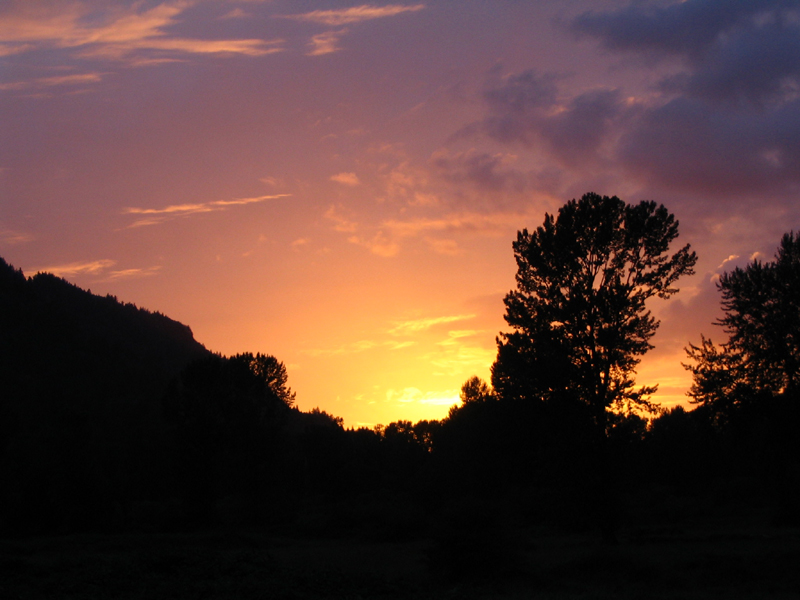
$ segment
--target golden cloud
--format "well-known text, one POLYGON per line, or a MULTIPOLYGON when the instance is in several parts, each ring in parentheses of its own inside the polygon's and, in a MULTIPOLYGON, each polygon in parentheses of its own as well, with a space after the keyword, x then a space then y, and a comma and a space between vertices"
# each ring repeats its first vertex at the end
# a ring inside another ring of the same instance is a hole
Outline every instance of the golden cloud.
POLYGON ((450 406, 459 403, 459 390, 448 390, 423 392, 419 389, 414 387, 408 387, 399 390, 391 388, 386 391, 386 402, 403 404, 412 403, 429 404, 445 406, 450 406))
POLYGON ((87 274, 92 275, 96 275, 108 269, 116 264, 116 261, 108 259, 101 259, 87 262, 74 262, 65 264, 29 269, 28 271, 34 272, 49 273, 61 277, 87 274))
POLYGON ((326 212, 324 216, 328 219, 334 222, 334 229, 339 232, 354 233, 357 229, 357 223, 356 223, 341 215, 339 207, 332 205, 326 212))
POLYGON ((318 23, 331 26, 338 26, 380 18, 389 17, 408 12, 415 12, 425 8, 425 4, 415 5, 395 5, 379 6, 365 5, 335 10, 317 10, 306 13, 293 15, 285 15, 285 18, 318 23))
POLYGON ((394 327, 388 331, 393 335, 410 335, 424 331, 438 325, 476 318, 475 314, 457 315, 418 319, 396 322, 394 327))
POLYGON ((291 196, 290 194, 279 194, 229 200, 222 200, 203 203, 172 205, 162 208, 144 208, 128 207, 123 210, 123 214, 145 215, 149 217, 138 220, 128 227, 132 228, 163 223, 167 218, 181 217, 199 213, 205 213, 226 210, 231 207, 264 202, 268 200, 291 196))
POLYGON ((177 17, 194 3, 184 0, 161 3, 148 10, 139 10, 140 2, 128 7, 112 7, 101 14, 93 13, 89 5, 81 2, 59 3, 18 3, 0 18, 0 56, 50 46, 65 48, 82 48, 82 55, 118 59, 137 50, 155 50, 191 53, 235 54, 257 56, 281 51, 282 40, 245 39, 241 40, 202 40, 170 37, 164 30, 177 22, 177 17))
POLYGON ((344 185, 353 186, 358 186, 360 183, 360 181, 356 174, 351 172, 343 172, 338 174, 337 174, 330 177, 330 180, 336 182, 340 183, 344 185))
POLYGON ((6 229, 4 230, 0 230, 0 242, 10 245, 13 245, 30 242, 34 240, 34 236, 28 233, 6 229))
POLYGON ((87 73, 81 74, 39 78, 31 80, 6 83, 0 85, 0 90, 15 90, 31 88, 37 88, 68 85, 75 85, 100 82, 104 73, 87 73))
POLYGON ((138 278, 147 277, 155 275, 161 270, 161 266, 151 266, 153 267, 141 268, 135 268, 111 271, 108 275, 107 280, 114 280, 138 278))
POLYGON ((312 36, 311 41, 309 45, 313 48, 306 54, 310 56, 316 56, 328 54, 336 52, 340 49, 338 45, 339 40, 346 32, 346 30, 339 30, 326 32, 312 36))

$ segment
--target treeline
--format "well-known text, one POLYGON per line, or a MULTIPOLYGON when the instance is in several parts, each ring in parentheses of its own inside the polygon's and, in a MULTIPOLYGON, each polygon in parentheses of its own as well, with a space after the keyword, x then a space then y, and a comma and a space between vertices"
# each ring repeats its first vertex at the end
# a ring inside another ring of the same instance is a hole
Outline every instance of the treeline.
POLYGON ((777 524, 799 524, 796 499, 800 493, 800 438, 794 431, 800 418, 800 237, 787 233, 773 262, 755 261, 720 278, 726 342, 718 346, 705 338, 687 350, 693 408, 659 409, 648 400, 653 389, 634 387, 632 373, 657 326, 643 304, 648 297, 675 294, 675 280, 691 271, 695 259, 688 246, 669 256, 667 247, 677 235, 677 221, 655 204, 626 205, 619 200, 590 194, 570 203, 533 233, 520 232, 515 248, 518 287, 505 298, 511 333, 501 335, 490 384, 474 377, 463 384, 460 403, 442 421, 396 422, 374 428, 345 429, 341 419, 320 410, 298 411, 283 363, 269 355, 244 353, 224 358, 195 343, 189 329, 161 315, 87 293, 49 274, 26 278, 0 259, 0 535, 21 535, 77 531, 170 531, 214 527, 286 528, 311 535, 362 534, 394 539, 426 535, 438 540, 430 557, 446 569, 471 569, 470 552, 474 547, 495 548, 472 558, 513 564, 513 530, 521 525, 600 531, 612 540, 621 528, 675 527, 690 520, 760 517, 777 524))

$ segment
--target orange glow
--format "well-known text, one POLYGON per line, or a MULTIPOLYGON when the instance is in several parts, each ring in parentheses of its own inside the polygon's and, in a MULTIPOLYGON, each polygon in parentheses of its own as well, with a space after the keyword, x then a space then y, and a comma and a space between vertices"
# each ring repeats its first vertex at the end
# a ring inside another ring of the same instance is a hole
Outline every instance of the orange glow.
MULTIPOLYGON (((782 233, 800 224, 796 140, 797 104, 790 73, 773 83, 738 71, 735 86, 706 57, 726 55, 729 30, 723 31, 694 53, 672 38, 650 48, 650 38, 616 39, 592 16, 596 2, 472 2, 378 3, 313 10, 289 0, 205 2, 191 0, 111 3, 7 0, 0 9, 0 255, 29 274, 47 269, 85 288, 164 313, 190 326, 199 341, 219 353, 263 352, 284 361, 301 409, 318 407, 343 418, 348 426, 443 417, 470 375, 488 380, 498 332, 504 329, 502 297, 516 285, 511 243, 519 229, 538 227, 547 213, 588 191, 661 202, 681 220, 681 243, 691 243, 700 258, 696 276, 679 283, 683 290, 672 301, 652 306, 662 325, 639 371, 639 384, 661 384, 656 399, 668 405, 685 401, 684 346, 703 334, 723 338, 711 324, 720 309, 714 278, 756 256, 771 256, 782 233)), ((609 23, 629 13, 608 10, 609 23)))

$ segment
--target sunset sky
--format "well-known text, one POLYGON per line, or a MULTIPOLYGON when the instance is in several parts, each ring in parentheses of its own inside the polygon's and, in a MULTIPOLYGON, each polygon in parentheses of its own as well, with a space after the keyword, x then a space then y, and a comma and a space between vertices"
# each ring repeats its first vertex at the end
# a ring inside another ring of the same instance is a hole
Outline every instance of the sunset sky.
POLYGON ((585 1, 437 0, 403 3, 284 0, 1 0, 0 5, 0 256, 29 275, 48 270, 86 289, 164 313, 188 325, 207 348, 227 355, 247 351, 273 354, 285 363, 301 410, 319 406, 353 426, 444 417, 468 376, 489 377, 497 333, 505 328, 503 297, 514 285, 515 265, 511 245, 518 229, 537 227, 566 201, 591 191, 635 202, 649 198, 665 205, 681 222, 680 244, 691 243, 699 258, 695 276, 682 280, 675 298, 650 305, 663 324, 639 370, 639 384, 661 384, 655 399, 667 405, 686 401, 685 346, 705 335, 721 341, 716 276, 755 257, 771 259, 783 233, 800 227, 800 0, 585 1))

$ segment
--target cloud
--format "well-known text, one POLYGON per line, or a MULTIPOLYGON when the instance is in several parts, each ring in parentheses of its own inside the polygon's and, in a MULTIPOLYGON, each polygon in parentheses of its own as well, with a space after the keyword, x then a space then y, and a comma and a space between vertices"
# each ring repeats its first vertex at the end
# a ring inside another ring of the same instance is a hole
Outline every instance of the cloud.
POLYGON ((380 226, 391 232, 399 238, 414 237, 426 232, 434 232, 466 230, 476 232, 495 233, 499 231, 504 231, 509 227, 520 221, 520 213, 509 213, 497 212, 488 214, 475 212, 466 212, 462 213, 454 213, 437 218, 421 218, 406 220, 386 220, 380 226))
POLYGON ((326 211, 324 217, 334 222, 334 228, 336 231, 348 233, 354 233, 358 228, 357 223, 341 215, 341 208, 333 205, 326 211))
POLYGON ((432 207, 439 206, 441 202, 440 198, 435 194, 416 191, 409 201, 409 205, 420 207, 432 207))
POLYGON ((307 54, 309 56, 318 56, 333 53, 341 50, 338 45, 339 39, 347 32, 346 28, 341 30, 326 32, 312 36, 310 43, 311 49, 307 54))
POLYGON ((458 315, 418 319, 396 322, 394 327, 388 331, 389 333, 396 336, 403 335, 411 335, 428 330, 433 327, 444 324, 473 319, 477 316, 474 314, 458 315))
POLYGON ((0 57, 5 56, 9 56, 26 52, 33 50, 36 47, 32 44, 26 44, 4 43, 0 42, 0 57))
POLYGON ((184 39, 150 39, 101 45, 84 51, 81 55, 85 57, 96 58, 121 59, 137 50, 156 50, 178 52, 193 54, 236 54, 248 56, 260 56, 282 52, 282 40, 267 41, 254 39, 236 40, 206 40, 184 39))
POLYGON ((356 223, 342 217, 332 206, 325 216, 335 222, 335 229, 342 232, 355 233, 360 229, 373 230, 368 234, 362 233, 348 237, 349 242, 366 248, 374 254, 384 257, 394 257, 400 252, 402 240, 423 236, 431 248, 438 253, 453 255, 460 253, 457 241, 450 239, 437 239, 434 234, 459 231, 490 235, 504 234, 517 225, 524 216, 517 212, 502 212, 498 211, 486 213, 473 212, 453 213, 437 218, 418 218, 405 220, 389 219, 374 227, 359 227, 356 223))
POLYGON ((360 181, 356 174, 351 172, 343 172, 338 174, 337 174, 330 177, 330 180, 336 182, 349 186, 356 186, 360 185, 360 181))
POLYGON ((43 273, 50 273, 59 277, 68 277, 86 275, 102 277, 101 281, 112 281, 147 277, 155 275, 161 270, 162 266, 154 266, 142 268, 133 268, 117 270, 109 270, 116 265, 117 261, 109 259, 103 259, 94 261, 78 262, 27 269, 26 272, 43 273))
MULTIPOLYGON (((615 89, 596 89, 587 91, 568 100, 559 99, 557 77, 552 74, 539 74, 531 69, 520 74, 509 76, 494 83, 483 95, 490 113, 482 122, 467 127, 456 137, 473 135, 480 132, 502 143, 517 144, 530 148, 537 146, 547 150, 551 156, 564 165, 575 167, 597 162, 611 133, 630 112, 630 107, 626 105, 620 91, 615 89)), ((467 162, 466 175, 488 187, 498 188, 507 185, 507 177, 496 175, 497 159, 488 155, 474 155, 467 162)))
POLYGON ((332 10, 317 10, 301 14, 285 15, 286 18, 323 24, 333 27, 381 18, 389 17, 408 12, 415 12, 425 8, 424 3, 416 5, 392 5, 380 6, 364 5, 342 9, 332 10))
POLYGON ((749 0, 745 2, 726 3, 715 0, 687 0, 663 6, 655 6, 645 3, 636 3, 624 8, 603 12, 587 12, 575 18, 571 24, 571 29, 578 34, 599 38, 606 48, 617 51, 654 52, 661 54, 681 55, 698 57, 719 41, 720 34, 740 25, 746 26, 757 22, 770 14, 783 14, 799 5, 794 0, 749 0))
POLYGON ((720 270, 726 267, 727 264, 739 258, 739 255, 735 254, 731 254, 724 260, 722 262, 717 268, 717 270, 720 270))
MULTIPOLYGON (((587 89, 570 96, 562 91, 562 76, 529 70, 501 77, 496 69, 490 72, 484 94, 486 117, 461 130, 454 140, 484 135, 502 144, 524 150, 564 172, 558 179, 598 177, 676 192, 726 198, 715 205, 723 210, 731 202, 767 192, 789 203, 800 183, 800 0, 758 0, 730 3, 707 0, 687 0, 673 3, 638 2, 621 9, 585 13, 570 21, 569 28, 580 36, 597 40, 607 51, 639 57, 650 69, 655 61, 670 61, 664 75, 643 97, 630 97, 621 89, 587 89)), ((437 161, 446 177, 468 181, 487 190, 513 184, 513 172, 503 168, 492 154, 437 161)), ((527 185, 540 189, 543 182, 529 175, 527 185)))
POLYGON ((518 193, 523 192, 528 185, 528 177, 523 173, 510 167, 516 160, 516 155, 505 153, 497 153, 479 152, 473 149, 466 152, 452 153, 445 149, 434 152, 430 162, 446 180, 455 183, 468 183, 483 191, 491 192, 512 191, 518 193))
POLYGON ((116 264, 116 261, 108 259, 99 260, 84 262, 72 262, 72 263, 29 269, 26 271, 33 272, 50 273, 59 277, 65 277, 77 275, 98 275, 112 267, 116 264))
POLYGON ((133 279, 152 276, 157 274, 161 270, 161 266, 151 266, 153 267, 141 268, 132 268, 128 269, 111 271, 108 273, 107 280, 133 279))
POLYGON ((240 8, 236 8, 218 18, 222 20, 243 18, 247 18, 252 16, 240 8))
POLYGON ((434 374, 449 376, 460 375, 466 377, 476 372, 488 369, 496 357, 496 347, 492 344, 486 348, 473 344, 462 343, 458 338, 448 337, 449 338, 439 343, 436 351, 424 355, 419 358, 440 370, 434 374))
POLYGON ((358 340, 360 341, 349 343, 335 348, 306 350, 301 353, 313 357, 321 357, 339 356, 362 353, 363 352, 376 349, 384 349, 392 351, 402 349, 416 345, 416 342, 410 341, 401 342, 389 341, 376 342, 372 340, 358 340))
POLYGON ((482 333, 480 330, 453 330, 448 332, 448 338, 438 343, 441 346, 451 346, 461 344, 460 340, 466 338, 470 338, 482 333))
POLYGON ((426 238, 425 241, 436 253, 449 256, 455 256, 463 253, 458 244, 455 240, 447 239, 426 238))
POLYGON ((58 2, 48 3, 12 2, 0 14, 0 55, 50 48, 78 49, 80 57, 119 59, 137 51, 156 51, 195 54, 232 54, 259 56, 280 51, 282 40, 241 39, 223 40, 190 39, 170 36, 166 29, 178 23, 178 18, 193 2, 179 0, 157 4, 148 9, 138 2, 128 6, 112 5, 99 9, 86 2, 58 2))
POLYGON ((377 346, 377 343, 369 340, 362 340, 335 348, 331 349, 316 349, 306 350, 301 353, 312 357, 329 356, 335 356, 358 353, 371 349, 377 346))
MULTIPOLYGON (((558 94, 557 82, 559 78, 554 73, 540 74, 533 70, 527 70, 519 74, 512 74, 503 81, 495 81, 484 94, 485 99, 492 111, 501 114, 526 115, 537 109, 546 109, 556 105, 558 94)), ((490 74, 490 79, 495 79, 498 73, 496 68, 490 74)))
POLYGON ((663 7, 655 7, 639 4, 614 11, 584 13, 571 22, 571 29, 579 35, 594 37, 609 50, 635 53, 657 58, 675 57, 683 59, 689 67, 689 72, 664 82, 667 88, 681 90, 693 97, 703 97, 717 101, 734 99, 758 102, 795 93, 800 72, 800 3, 795 0, 751 0, 747 2, 726 3, 710 0, 688 0, 663 7))
POLYGON ((9 229, 0 229, 0 243, 10 245, 14 245, 31 242, 36 238, 33 235, 25 232, 21 232, 9 229))
POLYGON ((379 256, 389 258, 397 255, 400 250, 400 246, 397 241, 388 237, 383 231, 379 231, 370 238, 366 238, 359 236, 352 236, 348 238, 348 242, 367 248, 372 253, 379 256))
POLYGON ((0 84, 0 90, 17 90, 33 88, 45 88, 57 86, 73 85, 77 85, 100 82, 105 73, 86 73, 79 74, 39 78, 23 81, 12 82, 0 84))
POLYGON ((168 219, 200 213, 205 213, 226 210, 231 207, 260 203, 268 200, 291 196, 290 194, 279 194, 229 200, 221 200, 204 203, 173 205, 162 208, 144 208, 128 207, 123 210, 123 214, 144 215, 144 219, 139 219, 128 227, 132 228, 158 224, 168 219))
POLYGON ((435 405, 442 406, 451 406, 459 403, 460 396, 458 390, 448 390, 423 392, 414 386, 401 389, 397 389, 391 388, 386 391, 386 401, 390 403, 396 403, 403 404, 414 403, 435 405))
POLYGON ((778 192, 800 183, 800 99, 778 109, 766 111, 732 107, 719 107, 702 100, 680 97, 645 112, 635 124, 621 136, 618 151, 619 160, 627 170, 641 180, 649 180, 666 188, 715 194, 738 195, 759 192, 778 192))

